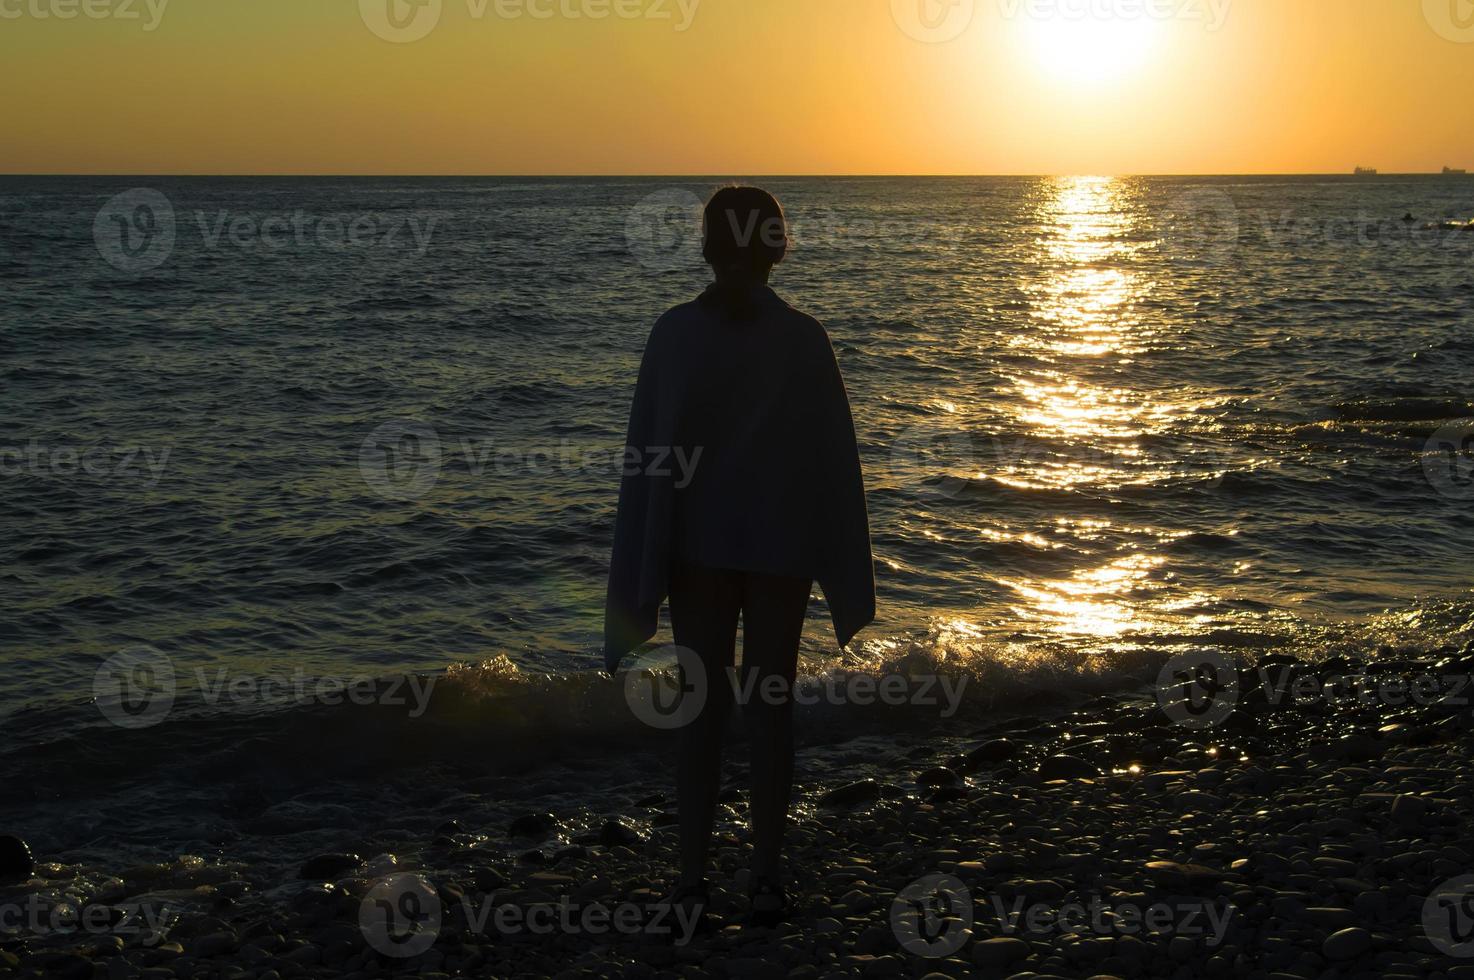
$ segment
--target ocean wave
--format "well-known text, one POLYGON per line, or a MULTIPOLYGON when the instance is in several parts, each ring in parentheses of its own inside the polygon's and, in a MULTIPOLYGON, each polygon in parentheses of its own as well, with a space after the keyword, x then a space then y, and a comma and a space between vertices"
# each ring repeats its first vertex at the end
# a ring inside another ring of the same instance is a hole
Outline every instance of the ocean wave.
POLYGON ((1461 399, 1418 397, 1378 399, 1338 403, 1332 407, 1342 418, 1351 421, 1399 422, 1456 419, 1474 416, 1474 403, 1461 399))

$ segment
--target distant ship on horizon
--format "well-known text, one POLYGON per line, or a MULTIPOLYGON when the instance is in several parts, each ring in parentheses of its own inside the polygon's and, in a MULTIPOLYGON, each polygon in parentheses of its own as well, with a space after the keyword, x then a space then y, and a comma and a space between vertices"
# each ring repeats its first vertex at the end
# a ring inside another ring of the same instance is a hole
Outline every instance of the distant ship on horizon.
POLYGON ((1358 166, 1354 171, 1354 176, 1374 176, 1378 175, 1377 169, 1358 166))
POLYGON ((1467 171, 1464 169, 1451 168, 1445 165, 1442 170, 1443 175, 1466 175, 1467 171))

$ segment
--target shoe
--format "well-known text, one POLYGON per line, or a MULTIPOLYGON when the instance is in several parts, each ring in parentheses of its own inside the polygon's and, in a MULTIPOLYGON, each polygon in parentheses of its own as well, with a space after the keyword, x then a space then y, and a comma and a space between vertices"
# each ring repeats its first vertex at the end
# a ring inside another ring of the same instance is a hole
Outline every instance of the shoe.
POLYGON ((786 919, 789 905, 786 894, 776 880, 766 877, 755 878, 755 882, 749 893, 752 920, 755 925, 769 927, 777 925, 786 919))
POLYGON ((707 882, 703 879, 698 885, 678 885, 675 890, 655 904, 651 915, 647 920, 647 928, 658 928, 676 944, 683 945, 695 935, 709 931, 710 925, 707 919, 709 900, 707 882), (684 931, 689 928, 689 935, 684 931))

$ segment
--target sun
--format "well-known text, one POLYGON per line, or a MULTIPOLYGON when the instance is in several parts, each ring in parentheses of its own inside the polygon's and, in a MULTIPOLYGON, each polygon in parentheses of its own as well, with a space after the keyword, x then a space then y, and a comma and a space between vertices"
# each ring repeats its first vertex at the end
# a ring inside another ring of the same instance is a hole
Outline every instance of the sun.
POLYGON ((1058 13, 1053 16, 1027 18, 1024 23, 1024 38, 1039 65, 1053 78, 1072 84, 1103 83, 1121 79, 1140 69, 1149 59, 1159 41, 1163 25, 1157 20, 1147 16, 1085 14, 1073 15, 1058 13))

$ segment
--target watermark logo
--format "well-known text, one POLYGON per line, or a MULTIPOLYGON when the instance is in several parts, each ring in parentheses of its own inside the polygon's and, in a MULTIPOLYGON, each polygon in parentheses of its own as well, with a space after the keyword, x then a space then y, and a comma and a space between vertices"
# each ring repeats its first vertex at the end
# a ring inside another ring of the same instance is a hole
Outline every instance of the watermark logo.
POLYGON ((1474 500, 1474 419, 1464 419, 1441 427, 1428 441, 1422 460, 1424 473, 1430 485, 1442 496, 1455 500, 1474 500))
POLYGON ((434 885, 420 874, 404 873, 381 878, 369 889, 360 905, 359 916, 360 928, 369 946, 382 955, 398 959, 409 959, 423 954, 433 946, 440 933, 443 916, 441 901, 434 885))
POLYGON ((212 707, 242 705, 265 706, 317 705, 334 706, 350 704, 362 707, 372 705, 406 708, 408 717, 418 719, 426 714, 438 678, 433 675, 404 675, 381 677, 362 675, 347 678, 310 676, 300 666, 290 673, 233 676, 223 667, 212 672, 202 667, 194 672, 201 700, 212 707))
POLYGON ((1445 882, 1437 887, 1425 902, 1423 913, 1423 922, 1426 935, 1437 949, 1449 956, 1461 958, 1474 957, 1474 875, 1466 875, 1445 882))
POLYGON ((896 24, 907 36, 919 42, 934 44, 946 43, 958 38, 969 28, 976 14, 976 0, 891 0, 891 13, 896 24))
POLYGON ((704 208, 700 199, 689 190, 665 189, 647 196, 633 207, 627 217, 625 230, 627 246, 632 256, 644 267, 654 272, 668 272, 699 267, 702 261, 701 235, 704 208))
POLYGON ((83 449, 70 446, 47 446, 32 438, 25 446, 0 446, 0 479, 25 475, 35 477, 88 478, 113 483, 142 486, 150 490, 157 485, 164 474, 172 449, 166 446, 160 450, 141 446, 94 446, 83 449))
POLYGON ((624 676, 625 694, 632 711, 645 723, 660 729, 678 728, 692 721, 713 691, 742 707, 758 704, 778 708, 818 705, 868 707, 882 705, 893 708, 914 707, 936 709, 942 718, 951 718, 960 710, 969 679, 965 674, 885 673, 834 670, 820 676, 790 680, 780 675, 729 665, 712 676, 694 653, 681 647, 665 647, 677 653, 677 677, 672 678, 669 672, 631 671, 624 676))
POLYGON ((438 482, 442 464, 442 451, 438 434, 432 426, 417 421, 399 420, 380 425, 361 444, 359 456, 360 474, 369 487, 385 498, 403 501, 417 500, 425 496, 438 482))
POLYGON ((1209 32, 1219 31, 1225 24, 1234 0, 998 0, 1003 18, 1010 20, 1023 16, 1031 19, 1077 23, 1087 21, 1165 21, 1170 20, 1201 21, 1209 32))
POLYGON ((143 21, 143 32, 152 32, 158 28, 171 0, 6 0, 0 3, 0 20, 18 20, 28 16, 38 20, 72 20, 80 16, 92 20, 143 21))
POLYGON ((1008 902, 1002 894, 988 895, 987 907, 1004 936, 1015 937, 1021 935, 1038 938, 1062 935, 1114 937, 1140 935, 1202 937, 1204 946, 1212 950, 1220 947, 1227 937, 1234 910, 1233 906, 1200 899, 1145 905, 1129 901, 1108 901, 1098 894, 1063 902, 1030 901, 1027 895, 1017 894, 1008 902))
MULTIPOLYGON (((490 15, 500 20, 528 20, 543 22, 555 19, 603 21, 607 19, 661 21, 672 23, 674 32, 684 33, 692 27, 702 0, 464 0, 465 12, 470 21, 481 22, 490 15)), ((361 20, 377 37, 395 43, 411 43, 427 37, 440 24, 445 0, 359 0, 361 20)))
POLYGON ((1232 714, 1238 701, 1239 689, 1238 672, 1233 662, 1217 651, 1203 650, 1181 654, 1168 661, 1159 673, 1156 689, 1158 702, 1164 714, 1176 724, 1195 730, 1207 729, 1222 723, 1232 714))
POLYGON ((28 893, 23 900, 0 904, 0 935, 9 940, 21 936, 32 936, 47 939, 84 936, 111 936, 134 941, 142 948, 154 947, 165 940, 180 918, 180 910, 167 904, 157 905, 149 901, 110 904, 98 901, 79 901, 74 896, 51 893, 28 893))
POLYGON ((118 727, 135 730, 149 728, 161 723, 172 710, 176 692, 176 678, 173 664, 169 657, 154 649, 140 646, 127 649, 107 658, 94 675, 93 691, 95 703, 105 718, 118 727))
POLYGON ((1264 702, 1269 707, 1316 705, 1337 709, 1360 710, 1376 707, 1398 708, 1413 704, 1422 706, 1441 705, 1451 708, 1464 708, 1470 704, 1467 692, 1474 682, 1468 673, 1435 674, 1424 672, 1407 674, 1365 671, 1319 675, 1311 671, 1296 669, 1300 665, 1282 663, 1274 666, 1260 664, 1255 670, 1264 702))
MULTIPOLYGON (((493 940, 513 936, 587 935, 660 936, 677 946, 687 946, 696 932, 700 910, 669 902, 641 904, 623 902, 611 905, 599 902, 583 904, 564 894, 555 900, 525 906, 494 902, 491 896, 479 903, 462 896, 450 917, 471 934, 493 940)), ((360 927, 371 948, 388 957, 407 960, 424 954, 437 942, 447 916, 433 883, 421 875, 404 873, 377 881, 360 904, 360 927)))
POLYGON ((1424 16, 1428 23, 1439 36, 1447 40, 1458 43, 1474 43, 1474 0, 1423 0, 1423 8, 1424 16))
POLYGON ((910 884, 898 894, 891 907, 890 920, 893 932, 903 949, 913 955, 925 958, 946 958, 960 950, 971 938, 974 922, 974 909, 970 892, 962 881, 950 875, 938 874, 924 877, 910 884))
POLYGON ((122 193, 110 199, 96 214, 93 227, 94 241, 101 258, 119 271, 136 274, 155 269, 167 261, 173 251, 176 238, 176 223, 174 210, 169 198, 159 191, 147 188, 137 188, 122 193))
POLYGON ((476 935, 498 937, 519 935, 546 936, 554 934, 596 936, 615 934, 627 936, 645 935, 662 937, 677 947, 687 946, 695 934, 701 909, 681 903, 663 902, 640 904, 625 902, 609 905, 598 902, 587 904, 577 903, 564 894, 554 903, 541 903, 525 907, 510 903, 495 905, 488 901, 475 906, 468 898, 462 902, 466 924, 476 935))
POLYGON ((668 646, 656 651, 656 655, 674 652, 677 661, 675 670, 647 670, 626 672, 624 683, 625 699, 631 710, 642 723, 660 730, 672 730, 682 728, 694 721, 704 707, 709 691, 709 678, 699 655, 688 647, 668 646))
POLYGON ((360 15, 365 25, 379 38, 392 43, 411 43, 425 38, 438 26, 443 10, 443 0, 359 0, 360 15))
POLYGON ((1238 246, 1241 228, 1238 210, 1229 194, 1221 189, 1209 187, 1196 187, 1183 190, 1174 197, 1167 209, 1167 224, 1161 245, 1171 260, 1188 264, 1215 266, 1226 263, 1238 246))
POLYGON ((428 252, 433 234, 440 219, 439 215, 385 215, 371 212, 317 215, 299 209, 289 215, 283 213, 261 217, 222 211, 211 214, 197 210, 193 217, 204 248, 211 251, 226 247, 274 250, 311 247, 353 249, 370 247, 394 250, 412 250, 423 258, 428 252))
POLYGON ((957 468, 976 464, 975 448, 968 434, 958 429, 928 426, 916 426, 905 430, 891 445, 892 476, 896 483, 908 491, 949 499, 957 497, 967 485, 967 480, 954 474, 957 468))

